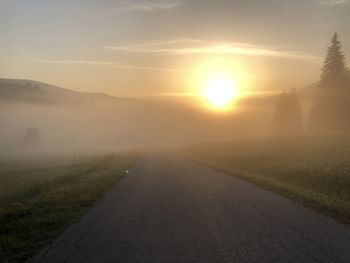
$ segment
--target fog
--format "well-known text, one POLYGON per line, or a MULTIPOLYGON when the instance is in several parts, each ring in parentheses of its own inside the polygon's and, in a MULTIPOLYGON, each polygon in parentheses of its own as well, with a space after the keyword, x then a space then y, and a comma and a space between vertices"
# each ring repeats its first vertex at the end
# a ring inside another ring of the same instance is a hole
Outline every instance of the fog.
MULTIPOLYGON (((1 130, 0 134, 1 152, 6 155, 18 153, 33 152, 43 153, 116 152, 136 150, 164 149, 181 147, 196 143, 229 141, 270 136, 278 95, 264 95, 247 97, 236 101, 232 111, 224 112, 216 111, 202 105, 197 97, 180 97, 164 96, 160 97, 116 98, 100 94, 77 93, 57 88, 53 91, 42 84, 33 84, 31 88, 38 86, 43 94, 36 94, 34 99, 32 94, 25 96, 16 94, 12 96, 2 94, 0 110, 0 120, 1 130), (24 142, 33 139, 28 133, 33 128, 38 137, 36 142, 24 142)), ((20 83, 18 88, 28 92, 26 84, 20 83)), ((302 104, 308 103, 308 97, 303 93, 306 100, 302 104)), ((4 89, 8 84, 1 84, 4 89)))
POLYGON ((233 101, 230 110, 221 111, 208 106, 200 96, 181 96, 165 95, 161 96, 115 97, 100 93, 77 92, 31 80, 22 80, 0 79, 0 155, 7 156, 22 154, 49 154, 67 153, 71 154, 92 153, 109 153, 131 151, 175 149, 195 144, 214 142, 229 142, 250 139, 278 137, 282 138, 305 135, 312 136, 327 133, 342 132, 350 126, 347 117, 350 110, 347 102, 349 97, 347 87, 349 75, 344 63, 344 73, 340 79, 335 69, 324 70, 320 81, 307 87, 283 89, 275 92, 261 93, 240 96, 233 101))

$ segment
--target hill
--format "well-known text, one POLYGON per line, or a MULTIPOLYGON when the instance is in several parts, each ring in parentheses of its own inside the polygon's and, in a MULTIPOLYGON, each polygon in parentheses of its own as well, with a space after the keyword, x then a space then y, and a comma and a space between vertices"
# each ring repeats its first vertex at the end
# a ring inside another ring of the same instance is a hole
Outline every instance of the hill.
POLYGON ((66 89, 37 81, 21 79, 0 79, 0 102, 5 103, 19 103, 42 104, 71 104, 88 105, 90 106, 96 103, 113 103, 128 102, 132 99, 124 98, 118 98, 101 93, 97 93, 79 92, 66 89))

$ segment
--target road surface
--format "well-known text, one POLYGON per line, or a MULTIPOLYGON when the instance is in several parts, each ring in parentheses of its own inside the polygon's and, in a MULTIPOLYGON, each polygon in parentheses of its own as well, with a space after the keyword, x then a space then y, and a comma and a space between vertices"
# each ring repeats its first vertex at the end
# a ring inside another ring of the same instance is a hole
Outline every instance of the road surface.
POLYGON ((32 260, 32 262, 59 263, 81 262, 116 263, 199 262, 204 263, 237 262, 284 262, 302 263, 315 262, 350 262, 350 227, 320 214, 290 200, 233 177, 180 158, 160 157, 142 157, 133 167, 125 178, 121 181, 92 209, 77 223, 72 226, 49 246, 32 260))

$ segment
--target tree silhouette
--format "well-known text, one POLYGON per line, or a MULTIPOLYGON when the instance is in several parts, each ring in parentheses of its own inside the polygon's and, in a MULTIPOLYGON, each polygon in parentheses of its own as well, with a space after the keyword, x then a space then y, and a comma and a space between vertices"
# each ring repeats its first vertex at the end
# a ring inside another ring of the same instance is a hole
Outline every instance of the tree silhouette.
POLYGON ((39 132, 36 128, 32 127, 29 127, 26 131, 26 132, 22 140, 22 145, 26 147, 32 147, 39 146, 41 143, 41 137, 39 132))
POLYGON ((276 106, 273 124, 273 131, 274 135, 280 136, 293 135, 299 134, 303 131, 302 118, 302 113, 298 97, 294 88, 288 92, 283 92, 279 97, 276 106))
POLYGON ((346 66, 345 57, 341 49, 341 45, 337 33, 335 33, 331 40, 331 44, 328 48, 327 54, 322 69, 321 79, 315 93, 314 101, 310 111, 309 128, 314 131, 326 132, 333 131, 339 131, 350 128, 350 77, 349 70, 346 66))
POLYGON ((340 87, 345 86, 349 84, 349 71, 346 66, 345 57, 341 49, 341 44, 338 37, 338 33, 335 33, 331 40, 331 45, 328 49, 327 53, 322 70, 320 86, 327 87, 340 87))

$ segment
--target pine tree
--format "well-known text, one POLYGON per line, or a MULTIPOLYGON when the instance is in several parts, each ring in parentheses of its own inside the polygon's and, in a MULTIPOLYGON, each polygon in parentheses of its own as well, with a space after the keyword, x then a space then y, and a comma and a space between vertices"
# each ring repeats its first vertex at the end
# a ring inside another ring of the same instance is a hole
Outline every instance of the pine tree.
POLYGON ((337 33, 335 33, 331 40, 331 45, 329 46, 322 70, 320 85, 326 87, 342 86, 348 84, 349 84, 349 71, 346 66, 345 57, 341 49, 341 44, 337 33))
POLYGON ((314 101, 310 111, 309 128, 312 130, 320 132, 332 132, 339 131, 350 128, 350 75, 349 70, 346 65, 345 57, 342 51, 341 45, 337 33, 335 33, 331 40, 331 44, 328 48, 326 57, 322 69, 321 79, 315 93, 314 101))

